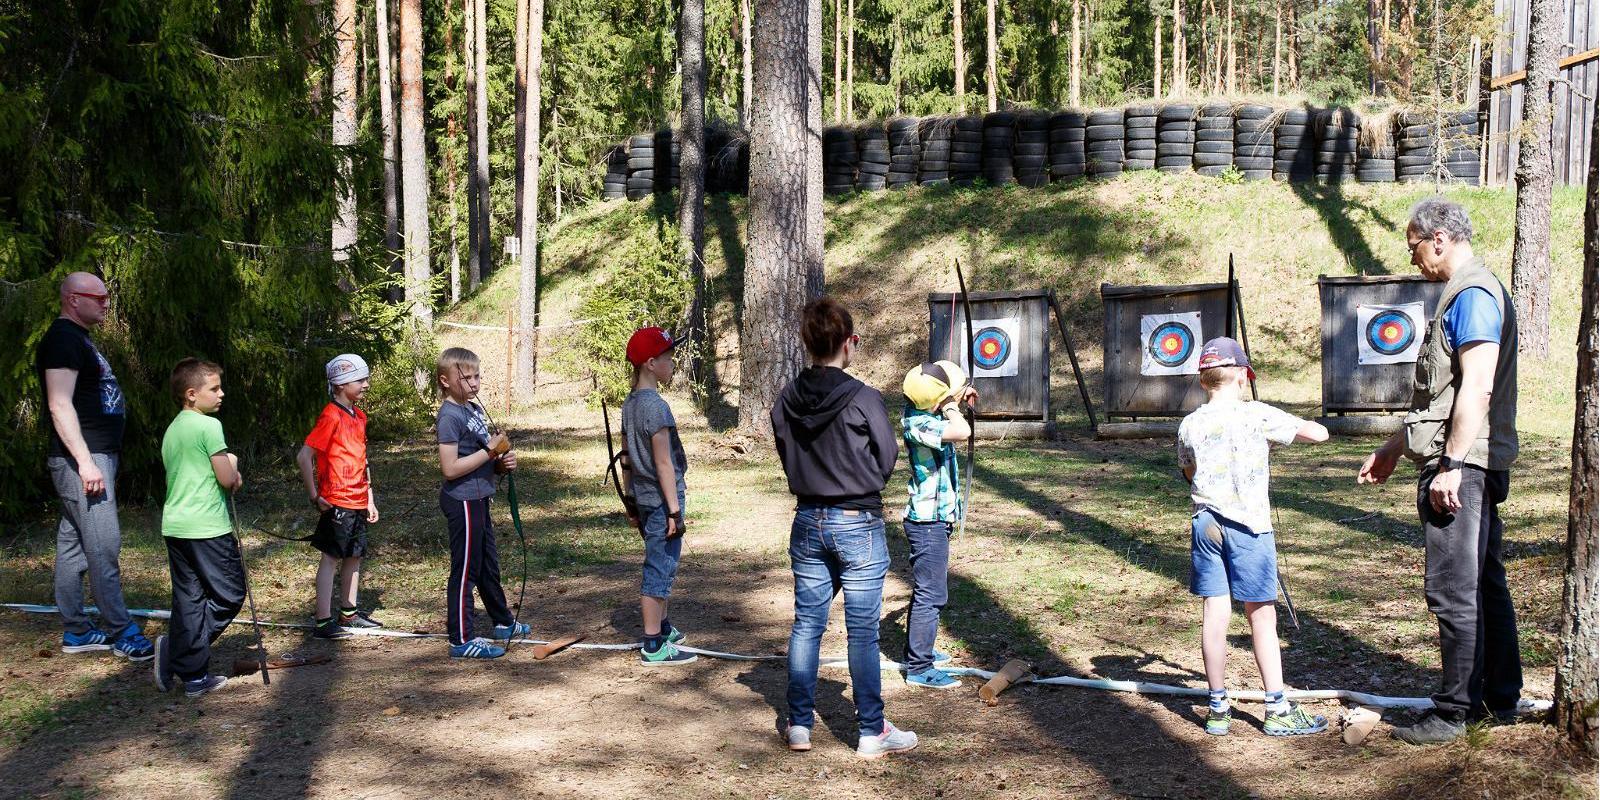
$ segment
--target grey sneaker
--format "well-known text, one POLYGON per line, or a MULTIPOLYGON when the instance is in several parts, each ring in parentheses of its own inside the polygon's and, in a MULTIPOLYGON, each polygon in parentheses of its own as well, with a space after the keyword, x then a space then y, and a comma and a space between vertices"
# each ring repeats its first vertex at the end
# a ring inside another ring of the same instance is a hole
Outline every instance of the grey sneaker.
POLYGON ((217 691, 228 685, 229 681, 225 676, 209 674, 201 678, 184 682, 184 695, 189 698, 197 698, 209 693, 217 691))
POLYGON ((172 689, 177 677, 172 670, 170 664, 168 637, 160 634, 156 639, 154 645, 155 656, 152 660, 154 682, 160 692, 165 693, 172 689))
POLYGON ((789 725, 785 722, 780 722, 779 731, 785 740, 788 747, 791 751, 802 752, 810 750, 812 746, 811 741, 811 729, 801 726, 789 725))
POLYGON ((1439 714, 1431 709, 1412 725, 1394 728, 1391 735, 1397 739, 1415 745, 1443 744, 1454 740, 1465 734, 1466 727, 1463 721, 1439 714))
POLYGON ((883 732, 875 736, 864 736, 860 739, 856 752, 859 757, 866 759, 876 759, 888 754, 908 752, 918 746, 918 737, 914 732, 899 730, 885 719, 883 732))

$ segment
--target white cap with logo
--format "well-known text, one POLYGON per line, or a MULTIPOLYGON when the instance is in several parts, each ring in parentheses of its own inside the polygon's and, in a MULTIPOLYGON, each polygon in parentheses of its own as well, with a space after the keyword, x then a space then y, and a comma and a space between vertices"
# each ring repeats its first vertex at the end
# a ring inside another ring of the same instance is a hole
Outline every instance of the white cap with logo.
POLYGON ((353 354, 342 354, 329 361, 326 366, 326 377, 330 386, 338 386, 368 378, 370 374, 369 366, 361 356, 353 354))

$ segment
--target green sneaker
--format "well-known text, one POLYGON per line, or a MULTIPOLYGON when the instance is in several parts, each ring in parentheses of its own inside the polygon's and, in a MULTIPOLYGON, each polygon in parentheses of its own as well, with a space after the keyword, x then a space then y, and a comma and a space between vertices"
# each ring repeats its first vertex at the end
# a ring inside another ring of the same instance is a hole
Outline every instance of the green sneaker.
POLYGON ((1324 731, 1327 727, 1327 719, 1320 715, 1312 715, 1305 711, 1296 703, 1290 702, 1287 710, 1280 713, 1268 713, 1263 726, 1264 732, 1271 736, 1293 736, 1314 734, 1324 731))
POLYGON ((658 650, 652 651, 641 647, 640 654, 640 662, 646 666, 677 666, 687 664, 697 660, 697 655, 683 652, 670 642, 664 642, 658 650))
POLYGON ((1231 722, 1231 704, 1220 711, 1208 708, 1208 715, 1205 722, 1205 732, 1210 735, 1221 736, 1228 734, 1231 722))
POLYGON ((682 644, 686 641, 686 636, 681 630, 669 625, 669 629, 665 638, 667 642, 675 645, 682 644))

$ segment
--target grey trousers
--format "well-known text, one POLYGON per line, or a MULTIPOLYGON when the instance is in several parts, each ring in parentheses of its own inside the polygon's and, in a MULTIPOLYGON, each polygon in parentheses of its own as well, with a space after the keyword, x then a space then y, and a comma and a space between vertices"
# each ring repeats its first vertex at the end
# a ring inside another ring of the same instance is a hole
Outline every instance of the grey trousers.
POLYGON ((84 609, 83 579, 86 572, 106 632, 114 638, 129 626, 130 618, 123 596, 119 563, 121 538, 114 485, 120 456, 114 453, 93 453, 92 458, 105 476, 105 492, 86 499, 75 461, 66 457, 48 457, 47 464, 53 483, 62 504, 63 514, 58 527, 54 580, 56 603, 66 630, 76 634, 85 633, 94 627, 84 609))

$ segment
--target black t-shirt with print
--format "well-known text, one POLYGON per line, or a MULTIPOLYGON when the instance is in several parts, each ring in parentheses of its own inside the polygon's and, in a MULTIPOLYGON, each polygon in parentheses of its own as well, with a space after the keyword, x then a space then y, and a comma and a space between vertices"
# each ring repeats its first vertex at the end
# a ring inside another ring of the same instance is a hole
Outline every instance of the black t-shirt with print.
MULTIPOLYGON (((91 453, 114 453, 120 451, 124 433, 126 407, 123 393, 110 365, 94 345, 87 329, 65 318, 56 318, 39 343, 36 352, 36 371, 43 392, 45 370, 68 369, 78 372, 71 400, 86 444, 91 453)), ((49 455, 69 456, 55 429, 46 397, 43 418, 49 435, 49 455)))

